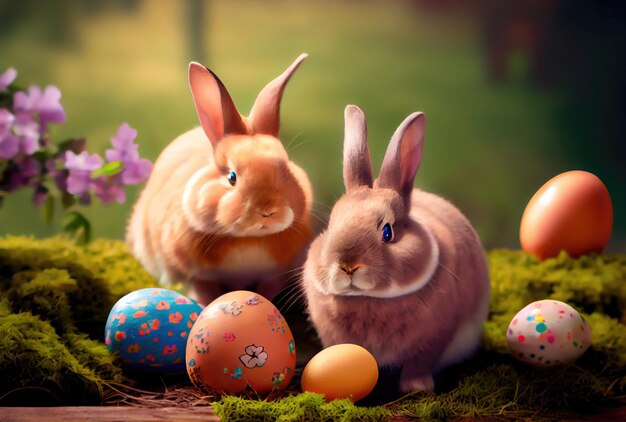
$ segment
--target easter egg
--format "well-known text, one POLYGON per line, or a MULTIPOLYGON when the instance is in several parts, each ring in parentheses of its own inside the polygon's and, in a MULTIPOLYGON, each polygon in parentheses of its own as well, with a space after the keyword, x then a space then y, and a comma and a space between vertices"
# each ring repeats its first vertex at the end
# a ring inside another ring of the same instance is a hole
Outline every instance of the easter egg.
POLYGON ((610 238, 613 222, 613 212, 611 199, 607 189, 600 179, 591 173, 583 171, 570 171, 558 175, 546 182, 532 197, 523 214, 520 227, 520 239, 523 250, 533 254, 541 260, 556 256, 564 249, 572 258, 595 252, 602 252, 610 238))
POLYGON ((535 367, 546 367, 571 363, 578 359, 588 348, 591 343, 591 333, 590 329, 580 314, 573 308, 567 304, 556 300, 541 300, 529 304, 516 314, 508 327, 507 340, 510 349, 516 358, 535 367))
POLYGON ((202 390, 230 394, 243 392, 248 388, 257 393, 263 393, 287 387, 293 377, 296 363, 296 353, 293 335, 285 319, 274 305, 261 295, 248 291, 235 291, 223 295, 211 302, 200 314, 190 333, 186 349, 187 370, 192 383, 202 390))
POLYGON ((327 348, 315 355, 304 368, 301 381, 302 390, 325 395, 326 402, 336 399, 348 398, 355 402, 367 396, 374 388, 378 379, 378 366, 374 357, 363 347, 353 344, 338 344, 327 348))
POLYGON ((110 351, 119 353, 124 365, 130 369, 163 373, 181 372, 185 370, 185 351, 189 332, 202 309, 198 303, 174 291, 160 288, 146 288, 129 293, 120 299, 111 310, 106 323, 105 332, 105 342, 110 351))

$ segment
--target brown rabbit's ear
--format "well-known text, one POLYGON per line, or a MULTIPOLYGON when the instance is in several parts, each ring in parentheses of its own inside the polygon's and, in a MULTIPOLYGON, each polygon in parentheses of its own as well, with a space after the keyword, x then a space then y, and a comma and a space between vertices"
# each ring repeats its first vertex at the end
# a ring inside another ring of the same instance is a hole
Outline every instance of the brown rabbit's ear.
POLYGON ((280 110, 280 104, 285 86, 295 71, 299 66, 308 56, 307 54, 301 54, 286 71, 266 85, 257 97, 248 118, 248 128, 252 134, 258 133, 271 135, 277 137, 279 132, 280 110))
POLYGON ((373 183, 373 178, 370 155, 367 143, 367 129, 365 117, 363 112, 359 107, 352 105, 348 105, 344 110, 345 126, 343 157, 343 172, 344 184, 347 191, 358 186, 367 186, 371 188, 373 183))
POLYGON ((202 128, 211 142, 214 146, 226 133, 242 134, 246 133, 246 128, 241 116, 234 104, 228 92, 223 84, 217 76, 207 68, 200 64, 192 61, 189 66, 189 82, 196 109, 202 128))
POLYGON ((403 197, 406 203, 410 198, 416 173, 421 163, 425 126, 425 115, 419 111, 408 116, 400 125, 393 135, 386 152, 377 182, 377 187, 394 189, 403 197))

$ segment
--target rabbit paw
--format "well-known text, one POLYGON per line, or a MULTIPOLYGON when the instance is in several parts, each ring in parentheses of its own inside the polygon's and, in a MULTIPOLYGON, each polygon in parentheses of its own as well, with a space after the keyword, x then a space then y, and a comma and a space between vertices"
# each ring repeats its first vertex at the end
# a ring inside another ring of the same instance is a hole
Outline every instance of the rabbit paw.
POLYGON ((402 374, 400 381, 400 391, 404 393, 409 393, 415 391, 432 391, 434 388, 434 380, 431 374, 424 375, 418 376, 408 376, 408 374, 402 374))

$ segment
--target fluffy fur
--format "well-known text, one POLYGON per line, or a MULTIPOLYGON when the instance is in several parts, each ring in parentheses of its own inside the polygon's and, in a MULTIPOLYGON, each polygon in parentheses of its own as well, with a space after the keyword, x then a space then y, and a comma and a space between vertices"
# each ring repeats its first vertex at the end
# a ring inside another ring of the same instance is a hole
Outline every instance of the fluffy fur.
POLYGON ((152 173, 134 208, 127 230, 127 241, 133 253, 150 273, 167 285, 177 281, 186 283, 189 295, 205 305, 225 291, 255 287, 259 293, 270 298, 281 289, 283 276, 294 264, 311 237, 310 214, 312 191, 308 178, 304 171, 290 160, 278 137, 280 102, 285 85, 306 55, 302 55, 281 75, 266 86, 259 95, 248 118, 242 117, 235 107, 224 85, 211 71, 196 63, 190 65, 189 74, 190 84, 201 126, 183 134, 166 147, 157 160, 152 173), (236 183, 228 180, 232 170, 236 175, 236 183))
POLYGON ((305 266, 303 281, 310 316, 325 347, 341 343, 355 343, 363 346, 373 354, 380 366, 402 367, 400 386, 401 391, 428 390, 434 387, 432 372, 468 357, 478 345, 483 321, 487 318, 489 297, 489 275, 485 254, 475 231, 462 213, 449 202, 436 195, 412 188, 417 170, 421 162, 425 115, 416 112, 403 121, 391 140, 378 178, 374 183, 366 140, 365 119, 361 110, 349 105, 346 109, 346 131, 344 143, 344 180, 347 192, 332 209, 328 229, 312 242, 305 266), (381 231, 385 224, 390 224, 394 232, 394 239, 388 243, 383 241, 381 231))

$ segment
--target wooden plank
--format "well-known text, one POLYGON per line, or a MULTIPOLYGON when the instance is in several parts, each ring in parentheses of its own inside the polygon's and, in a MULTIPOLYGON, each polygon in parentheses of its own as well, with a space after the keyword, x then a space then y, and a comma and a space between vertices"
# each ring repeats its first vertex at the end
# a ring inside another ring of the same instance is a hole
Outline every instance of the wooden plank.
POLYGON ((0 407, 0 421, 5 422, 22 421, 26 422, 33 421, 71 421, 110 421, 114 422, 155 421, 167 421, 194 422, 198 421, 217 422, 221 419, 213 414, 212 407, 208 406, 204 407, 176 408, 153 408, 122 406, 118 407, 109 406, 89 407, 80 407, 0 407))
MULTIPOLYGON (((71 422, 86 421, 109 421, 113 422, 160 421, 194 422, 198 421, 213 422, 219 422, 220 418, 213 414, 211 406, 180 408, 167 407, 161 408, 154 408, 121 406, 117 407, 111 406, 101 406, 97 407, 0 407, 0 422, 16 422, 67 421, 71 422)), ((587 422, 621 422, 626 421, 626 407, 605 409, 594 415, 581 415, 573 420, 587 422)), ((515 420, 515 417, 505 415, 498 418, 483 417, 471 418, 461 418, 457 421, 470 422, 500 420, 515 420)), ((408 421, 414 418, 397 417, 390 420, 397 421, 408 421)))

